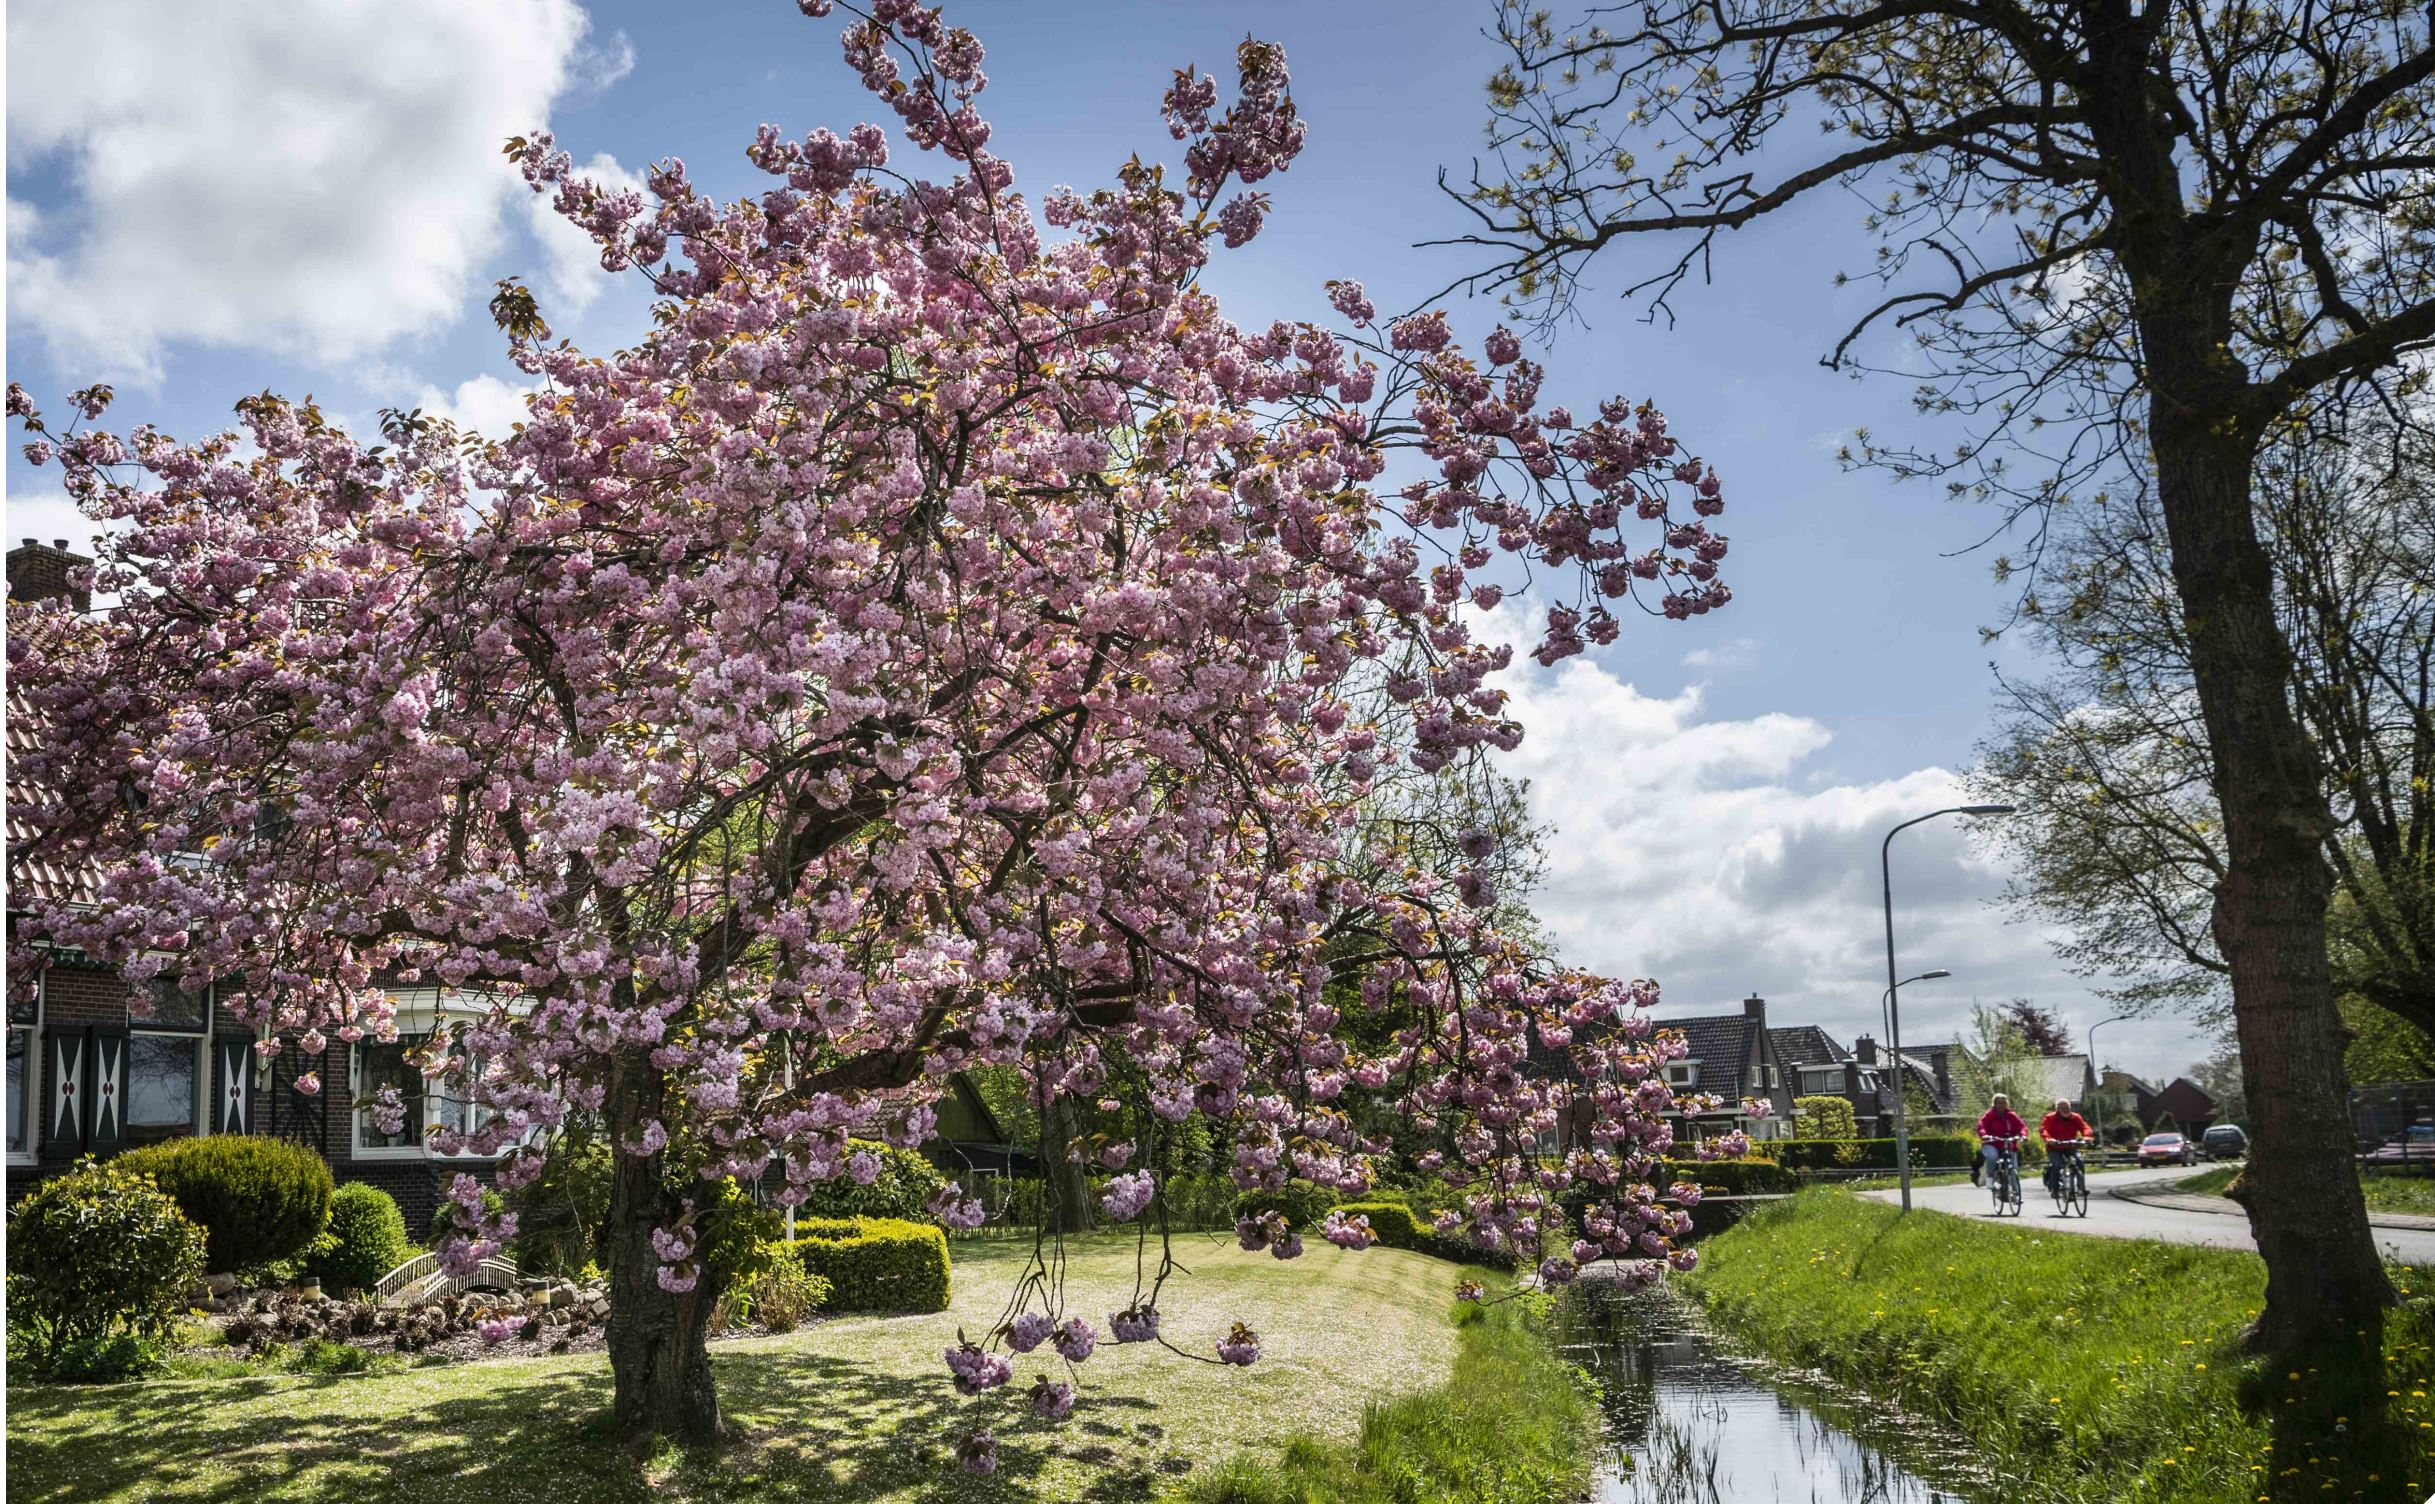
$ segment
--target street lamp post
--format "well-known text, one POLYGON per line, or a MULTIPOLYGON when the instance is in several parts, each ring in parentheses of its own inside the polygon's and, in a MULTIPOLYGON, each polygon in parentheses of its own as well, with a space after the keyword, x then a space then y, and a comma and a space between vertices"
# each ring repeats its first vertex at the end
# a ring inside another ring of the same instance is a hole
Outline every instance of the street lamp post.
MULTIPOLYGON (((2089 1049, 2090 1068, 2100 1094, 2104 1092, 2104 1076, 2099 1057, 2095 1049, 2095 1039, 2098 1030, 2110 1023, 2130 1020, 2133 1015, 2115 1015, 2099 1021, 2088 1029, 2086 1037, 2089 1049)), ((2104 1130, 2101 1108, 2099 1109, 2099 1122, 2093 1127, 2102 1145, 2104 1130)))
MULTIPOLYGON (((1988 804, 1943 808, 1901 823, 1889 830, 1881 846, 1881 874, 1883 886, 1888 984, 1886 1005, 1891 1045, 1899 1071, 1901 1052, 1898 997, 1899 985, 1894 936, 1890 868, 1890 847, 1893 837, 1911 826, 1949 814, 1969 816, 1993 816, 2013 813, 2014 805, 1988 804)), ((1898 1169, 1902 1207, 1906 1212, 1911 1206, 1911 1186, 1905 1094, 1898 1088, 1895 1097, 1895 1116, 1898 1169)))

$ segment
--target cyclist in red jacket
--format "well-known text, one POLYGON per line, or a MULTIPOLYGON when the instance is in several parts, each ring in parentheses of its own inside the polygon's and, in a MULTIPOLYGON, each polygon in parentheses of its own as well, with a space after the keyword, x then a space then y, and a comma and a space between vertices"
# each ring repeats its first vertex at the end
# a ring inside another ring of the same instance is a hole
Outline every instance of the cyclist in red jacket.
POLYGON ((1974 1185, 1980 1184, 1983 1172, 1993 1170, 1997 1148, 1993 1140, 2004 1139, 2020 1140, 2026 1137, 2027 1125, 2012 1109, 2007 1094, 1998 1093, 1993 1096, 1990 1106, 1977 1122, 1977 1132, 1982 1142, 1980 1160, 1973 1165, 1972 1178, 1974 1185))
POLYGON ((2059 1172, 2079 1150, 2080 1145, 2093 1139, 2092 1130, 2086 1120, 2073 1110, 2069 1099, 2058 1099, 2040 1124, 2040 1135, 2046 1145, 2047 1163, 2043 1178, 2049 1193, 2056 1190, 2059 1172))

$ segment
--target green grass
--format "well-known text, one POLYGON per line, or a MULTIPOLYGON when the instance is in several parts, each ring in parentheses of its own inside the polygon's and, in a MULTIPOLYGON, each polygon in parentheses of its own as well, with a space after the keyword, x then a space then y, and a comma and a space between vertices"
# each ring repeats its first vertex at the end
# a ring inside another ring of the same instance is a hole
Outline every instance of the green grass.
MULTIPOLYGON (((1825 1373, 1971 1437, 2010 1478, 2006 1498, 2048 1504, 2145 1501, 2149 1504, 2213 1504, 2260 1497, 2267 1468, 2302 1467, 2314 1498, 2321 1478, 2342 1475, 2350 1482, 2320 1496, 2423 1499, 2435 1482, 2435 1415, 2435 1286, 2424 1272, 2395 1271, 2408 1303, 2387 1325, 2393 1414, 2405 1437, 2372 1464, 2329 1425, 2274 1457, 2267 1427, 2243 1416, 2238 1401, 2246 1370, 2236 1337, 2262 1301, 2263 1267, 2253 1255, 2143 1241, 2091 1238, 1985 1225, 1932 1212, 1914 1213, 1826 1189, 1765 1207, 1705 1247, 1701 1271, 1685 1282, 1725 1334, 1776 1359, 1825 1373)), ((2330 1393, 2335 1375, 2248 1376, 2271 1408, 2298 1394, 2330 1393)))
POLYGON ((1061 1426, 1029 1418, 1021 1394, 1054 1359, 1018 1357, 1014 1383, 976 1401, 954 1395, 939 1356, 960 1327, 977 1335, 993 1325, 1022 1253, 1012 1244, 958 1246, 954 1306, 937 1316, 836 1318, 787 1336, 715 1344, 712 1359, 726 1411, 745 1434, 715 1454, 633 1450, 603 1425, 610 1378, 600 1354, 496 1360, 361 1377, 282 1373, 85 1388, 10 1385, 6 1475, 12 1501, 464 1501, 823 1500, 1150 1500, 1213 1460, 1270 1449, 1290 1435, 1333 1446, 1361 1436, 1366 1406, 1445 1383, 1456 1371, 1458 1333, 1449 1313, 1455 1266, 1383 1247, 1351 1255, 1319 1243, 1291 1265, 1238 1250, 1230 1239, 1182 1239, 1177 1255, 1192 1271, 1170 1281, 1162 1301, 1166 1335, 1183 1349, 1205 1354, 1233 1320, 1246 1319, 1262 1333, 1263 1359, 1245 1370, 1105 1341, 1105 1313, 1129 1302, 1134 1266, 1131 1240, 1099 1236, 1068 1244, 1067 1300, 1102 1329, 1103 1348, 1080 1369, 1083 1405, 1061 1426), (985 1481, 953 1471, 949 1448, 977 1420, 993 1426, 1001 1445, 1001 1473, 985 1481))
POLYGON ((1461 1311, 1461 1344, 1450 1381, 1437 1389, 1369 1406, 1357 1440, 1347 1443, 1297 1435, 1272 1459, 1239 1459, 1191 1486, 1187 1496, 1198 1504, 1416 1504, 1420 1501, 1461 1500, 1479 1504, 1569 1504, 1584 1497, 1594 1450, 1595 1400, 1583 1376, 1554 1353, 1532 1303, 1511 1301, 1461 1311))
MULTIPOLYGON (((2370 1173, 2362 1176, 2362 1189, 2370 1211, 2435 1217, 2435 1176, 2370 1173)), ((2182 1193, 2224 1195, 2242 1167, 2231 1165, 2218 1167, 2173 1184, 2173 1189, 2182 1193)))

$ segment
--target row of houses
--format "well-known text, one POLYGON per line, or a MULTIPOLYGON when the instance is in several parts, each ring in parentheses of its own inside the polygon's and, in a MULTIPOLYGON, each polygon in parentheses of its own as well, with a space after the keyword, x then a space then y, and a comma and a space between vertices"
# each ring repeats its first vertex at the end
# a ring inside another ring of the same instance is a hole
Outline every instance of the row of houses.
MULTIPOLYGON (((1735 1013, 1656 1019, 1658 1026, 1684 1034, 1687 1054, 1668 1067, 1669 1082, 1680 1092, 1712 1094, 1721 1100, 1716 1110, 1678 1119, 1680 1136, 1705 1140, 1738 1129, 1756 1140, 1793 1137, 1796 1098, 1835 1095, 1850 1103, 1861 1137, 1892 1137, 1897 1093, 1907 1085, 1914 1108, 1909 1127, 1914 1131, 1956 1130, 1971 1126, 1987 1103, 1962 1100, 1957 1082, 1976 1057, 1958 1040, 1905 1047, 1899 1057, 1865 1034, 1848 1049, 1817 1025, 1771 1026, 1765 999, 1754 995, 1735 1013)), ((2096 1123, 2128 1114, 2142 1133, 2166 1128, 2195 1136, 2216 1119, 2214 1101, 2184 1076, 2160 1088, 2125 1072, 2107 1071, 2101 1080, 2087 1054, 2071 1053, 2020 1062, 2009 1068, 2016 1104, 2031 1118, 2055 1099, 2069 1099, 2096 1123)))

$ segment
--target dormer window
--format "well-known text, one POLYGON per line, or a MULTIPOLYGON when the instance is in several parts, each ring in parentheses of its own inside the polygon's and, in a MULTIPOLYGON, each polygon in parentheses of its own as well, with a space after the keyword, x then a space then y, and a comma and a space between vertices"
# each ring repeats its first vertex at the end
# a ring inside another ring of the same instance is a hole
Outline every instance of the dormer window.
POLYGON ((1678 1090, 1696 1086, 1698 1079, 1698 1068, 1696 1062, 1683 1062, 1667 1065, 1666 1070, 1666 1078, 1670 1086, 1678 1090))

